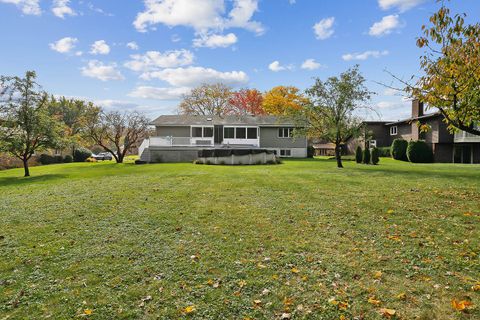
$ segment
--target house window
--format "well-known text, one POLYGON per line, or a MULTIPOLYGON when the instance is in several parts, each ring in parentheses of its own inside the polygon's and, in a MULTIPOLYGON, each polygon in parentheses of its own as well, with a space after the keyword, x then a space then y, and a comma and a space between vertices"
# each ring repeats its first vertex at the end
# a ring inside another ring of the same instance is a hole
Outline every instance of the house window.
POLYGON ((236 139, 246 139, 246 128, 241 128, 237 127, 235 131, 236 131, 236 139))
POLYGON ((281 149, 280 152, 280 156, 283 157, 291 157, 291 150, 289 149, 281 149))
POLYGON ((390 128, 390 135, 396 135, 398 134, 398 130, 397 126, 393 126, 391 127, 390 128))
POLYGON ((209 138, 213 137, 213 128, 211 127, 205 127, 203 128, 204 132, 203 133, 203 137, 209 137, 209 138))
POLYGON ((374 148, 377 147, 377 141, 375 140, 370 140, 369 142, 369 146, 370 148, 374 148))
POLYGON ((192 137, 199 138, 203 137, 202 136, 202 127, 192 127, 192 137))
POLYGON ((293 135, 293 128, 279 128, 278 136, 281 138, 291 138, 293 135))
POLYGON ((224 138, 227 139, 234 139, 235 137, 235 128, 231 127, 228 127, 224 128, 224 138))
POLYGON ((213 137, 213 127, 192 127, 192 137, 197 138, 209 138, 213 137))
POLYGON ((257 139, 257 128, 247 128, 247 139, 257 139))

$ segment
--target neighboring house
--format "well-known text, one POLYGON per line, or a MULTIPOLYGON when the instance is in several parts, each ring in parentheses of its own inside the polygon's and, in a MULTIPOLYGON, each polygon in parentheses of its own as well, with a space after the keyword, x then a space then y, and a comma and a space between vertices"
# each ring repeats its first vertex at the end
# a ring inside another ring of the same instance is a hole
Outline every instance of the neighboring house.
POLYGON ((140 160, 147 162, 189 162, 198 158, 198 151, 203 149, 224 148, 240 149, 245 148, 256 148, 272 150, 280 157, 293 157, 302 158, 307 157, 307 139, 303 137, 294 137, 293 133, 295 126, 293 122, 280 117, 270 116, 207 116, 185 115, 164 115, 159 117, 150 124, 156 127, 155 135, 144 141, 139 149, 140 160))
MULTIPOLYGON (((423 140, 432 148, 435 162, 474 163, 480 163, 480 136, 475 136, 462 131, 452 135, 448 130, 444 118, 439 112, 430 114, 424 114, 424 104, 415 99, 412 103, 412 116, 407 119, 396 121, 366 121, 367 129, 372 133, 371 138, 368 142, 369 147, 390 147, 394 139, 415 140, 423 140), (428 129, 425 133, 419 128, 422 124, 428 129)), ((349 152, 353 153, 355 147, 359 144, 363 145, 363 141, 357 140, 349 143, 348 148, 349 152)))

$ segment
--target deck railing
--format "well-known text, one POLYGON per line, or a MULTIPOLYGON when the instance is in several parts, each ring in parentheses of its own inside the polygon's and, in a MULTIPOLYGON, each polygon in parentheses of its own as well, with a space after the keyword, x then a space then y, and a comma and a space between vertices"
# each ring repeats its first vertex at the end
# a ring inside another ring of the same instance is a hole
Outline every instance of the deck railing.
POLYGON ((203 138, 181 137, 150 137, 148 140, 148 147, 165 147, 186 146, 213 146, 214 142, 213 138, 203 138))

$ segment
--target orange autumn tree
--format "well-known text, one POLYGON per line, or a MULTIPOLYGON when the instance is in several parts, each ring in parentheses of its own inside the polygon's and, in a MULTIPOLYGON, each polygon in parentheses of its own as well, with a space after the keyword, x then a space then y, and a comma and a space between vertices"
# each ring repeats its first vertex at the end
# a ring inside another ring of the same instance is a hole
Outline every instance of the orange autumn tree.
POLYGON ((309 100, 301 93, 299 89, 293 86, 277 86, 272 89, 264 94, 263 103, 263 109, 267 114, 278 115, 283 115, 285 116, 296 111, 300 110, 309 103, 309 100))
POLYGON ((437 1, 442 3, 441 8, 430 17, 430 26, 422 26, 423 36, 417 39, 417 46, 426 50, 420 60, 420 64, 423 74, 415 84, 406 83, 406 90, 411 97, 422 100, 428 106, 437 108, 444 117, 449 129, 453 132, 462 130, 474 135, 480 135, 480 75, 480 23, 469 24, 465 23, 465 14, 452 15, 449 8, 447 8, 444 1, 437 1))
POLYGON ((266 113, 263 108, 263 95, 259 90, 255 89, 242 89, 233 93, 229 101, 231 113, 235 114, 244 115, 265 115, 266 113))

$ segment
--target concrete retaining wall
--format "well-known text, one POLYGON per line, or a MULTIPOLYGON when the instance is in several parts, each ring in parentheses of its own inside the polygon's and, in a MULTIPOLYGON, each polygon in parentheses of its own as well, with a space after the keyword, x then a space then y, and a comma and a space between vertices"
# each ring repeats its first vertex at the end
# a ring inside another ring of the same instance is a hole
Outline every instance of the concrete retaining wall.
POLYGON ((234 155, 227 157, 213 157, 199 158, 196 160, 200 163, 205 164, 228 165, 248 165, 265 164, 277 161, 276 160, 276 156, 273 154, 262 153, 258 154, 254 154, 244 155, 238 156, 234 155))

